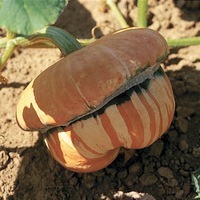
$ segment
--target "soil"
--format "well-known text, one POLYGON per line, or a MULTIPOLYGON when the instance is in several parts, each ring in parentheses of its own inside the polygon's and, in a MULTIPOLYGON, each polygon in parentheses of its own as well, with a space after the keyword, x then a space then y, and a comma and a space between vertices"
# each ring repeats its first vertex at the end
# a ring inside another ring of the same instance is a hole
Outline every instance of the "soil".
MULTIPOLYGON (((32 200, 89 199, 156 199, 177 200, 175 199, 191 200, 197 195, 190 175, 200 167, 200 61, 199 57, 200 45, 181 48, 170 49, 169 57, 163 65, 171 81, 176 101, 176 109, 174 119, 168 131, 151 146, 140 150, 130 150, 122 149, 116 160, 106 168, 94 173, 81 174, 72 172, 63 168, 50 156, 39 132, 26 132, 20 129, 16 123, 15 117, 16 105, 20 95, 29 82, 43 70, 62 57, 58 49, 17 49, 2 74, 8 78, 8 84, 0 84, 0 200, 32 200)), ((160 32, 166 38, 176 38, 200 35, 200 6, 198 0, 190 2, 182 0, 149 0, 148 21, 149 27, 160 32)), ((121 27, 112 12, 103 6, 100 0, 72 0, 68 5, 56 23, 56 26, 63 28, 78 38, 91 38, 91 29, 97 24, 99 28, 96 32, 97 38, 121 27)), ((136 17, 136 1, 128 0, 118 0, 117 3, 130 26, 134 26, 136 17)))

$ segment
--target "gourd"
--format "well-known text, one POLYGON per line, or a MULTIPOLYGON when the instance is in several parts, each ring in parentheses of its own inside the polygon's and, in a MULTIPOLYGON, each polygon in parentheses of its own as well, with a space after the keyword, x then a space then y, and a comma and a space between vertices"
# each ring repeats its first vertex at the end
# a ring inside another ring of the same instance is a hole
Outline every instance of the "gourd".
POLYGON ((164 132, 168 129, 173 118, 175 105, 172 88, 169 79, 159 64, 166 58, 168 51, 168 47, 164 38, 157 32, 147 28, 129 28, 120 30, 99 39, 88 46, 70 54, 51 66, 45 70, 29 84, 22 94, 17 107, 17 111, 16 115, 19 126, 25 130, 39 130, 43 132, 45 142, 52 156, 62 165, 68 169, 77 172, 91 172, 99 170, 110 164, 118 156, 120 147, 135 149, 145 148, 161 137, 164 132))

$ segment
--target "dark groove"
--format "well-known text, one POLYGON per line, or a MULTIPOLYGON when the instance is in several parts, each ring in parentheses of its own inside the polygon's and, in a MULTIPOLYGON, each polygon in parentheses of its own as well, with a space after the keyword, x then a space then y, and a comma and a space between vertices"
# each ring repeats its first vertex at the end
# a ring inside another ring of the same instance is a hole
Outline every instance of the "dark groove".
MULTIPOLYGON (((146 80, 139 84, 135 86, 134 86, 116 97, 107 103, 106 105, 95 112, 82 117, 79 119, 77 120, 86 120, 90 118, 90 117, 94 117, 95 118, 99 115, 103 114, 108 107, 115 105, 120 105, 130 100, 132 94, 135 92, 138 94, 140 94, 142 92, 140 88, 140 87, 144 89, 144 90, 148 90, 149 87, 151 83, 151 79, 146 79, 146 80)), ((165 73, 161 67, 154 73, 154 75, 152 76, 156 77, 165 76, 165 73)), ((76 121, 72 122, 73 123, 77 122, 76 121)))

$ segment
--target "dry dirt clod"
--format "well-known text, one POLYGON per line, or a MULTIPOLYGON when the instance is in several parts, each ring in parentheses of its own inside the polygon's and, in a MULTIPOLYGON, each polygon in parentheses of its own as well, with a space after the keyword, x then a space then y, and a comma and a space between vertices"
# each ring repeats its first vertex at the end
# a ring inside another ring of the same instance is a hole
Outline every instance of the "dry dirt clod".
POLYGON ((162 140, 159 140, 157 141, 153 144, 151 145, 149 155, 155 156, 156 157, 160 157, 161 154, 163 150, 164 144, 162 140))
POLYGON ((177 192, 176 193, 175 195, 176 199, 182 199, 184 192, 185 191, 181 190, 177 192))
POLYGON ((187 177, 191 174, 189 172, 182 169, 180 169, 180 174, 184 176, 185 177, 187 177))
POLYGON ((183 190, 185 195, 188 195, 190 192, 192 186, 191 186, 190 182, 190 178, 189 177, 186 181, 185 179, 185 182, 183 186, 183 190))
POLYGON ((177 111, 177 116, 180 117, 184 118, 187 117, 188 117, 194 114, 195 112, 196 111, 192 108, 179 106, 178 108, 177 106, 176 113, 177 111))
POLYGON ((188 121, 186 119, 179 117, 177 119, 178 127, 180 131, 180 132, 185 133, 187 133, 188 129, 188 121))
POLYGON ((155 174, 151 173, 145 173, 147 174, 143 174, 139 179, 140 183, 144 186, 149 186, 156 183, 158 180, 158 179, 155 174))
POLYGON ((186 140, 182 139, 179 141, 179 149, 182 151, 187 151, 189 146, 186 140))
POLYGON ((128 173, 126 169, 121 170, 123 171, 118 172, 117 176, 121 179, 122 178, 128 177, 127 176, 128 173))
POLYGON ((194 157, 199 158, 200 158, 200 147, 194 147, 192 153, 194 157))
POLYGON ((6 151, 2 150, 1 152, 0 150, 0 170, 5 168, 8 163, 9 159, 9 156, 6 151))
POLYGON ((129 170, 129 174, 139 176, 137 175, 141 175, 143 171, 142 168, 142 164, 140 163, 133 163, 129 168, 128 172, 129 170))
POLYGON ((176 81, 173 86, 174 95, 179 96, 183 95, 186 91, 185 84, 183 81, 176 81))
POLYGON ((173 178, 173 173, 171 169, 167 167, 160 167, 158 170, 159 175, 165 178, 169 179, 173 178))
POLYGON ((175 178, 171 178, 169 181, 169 186, 173 188, 177 186, 178 186, 178 182, 175 178))

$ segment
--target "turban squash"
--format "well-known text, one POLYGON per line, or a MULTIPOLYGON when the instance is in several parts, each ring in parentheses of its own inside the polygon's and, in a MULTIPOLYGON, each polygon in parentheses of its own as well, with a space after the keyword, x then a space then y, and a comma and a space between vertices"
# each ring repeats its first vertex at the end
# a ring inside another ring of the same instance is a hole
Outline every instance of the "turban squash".
POLYGON ((63 166, 73 171, 80 172, 89 172, 96 171, 105 167, 115 159, 119 152, 120 147, 137 149, 146 147, 150 145, 159 138, 167 130, 173 118, 175 104, 171 85, 167 76, 159 64, 166 58, 168 51, 168 47, 166 42, 162 36, 157 32, 146 28, 128 28, 103 37, 88 46, 70 54, 51 66, 45 70, 29 84, 22 94, 17 107, 17 120, 20 127, 25 130, 40 130, 44 132, 45 142, 53 157, 63 166))

